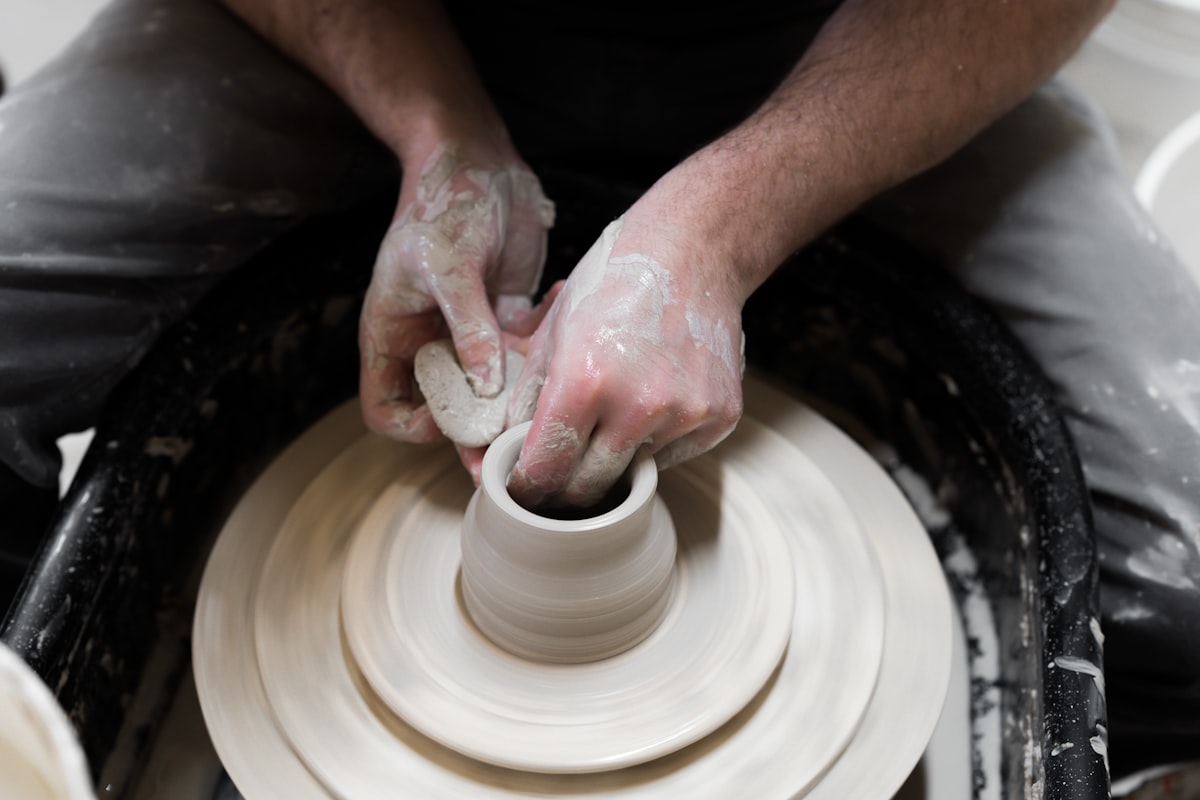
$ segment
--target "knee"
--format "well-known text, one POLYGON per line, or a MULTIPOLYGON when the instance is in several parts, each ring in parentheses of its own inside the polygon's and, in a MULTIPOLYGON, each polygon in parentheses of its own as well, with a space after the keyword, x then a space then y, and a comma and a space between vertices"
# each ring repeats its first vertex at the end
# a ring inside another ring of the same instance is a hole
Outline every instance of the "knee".
MULTIPOLYGON (((1131 525, 1127 515, 1126 526, 1120 535, 1102 531, 1100 546, 1101 568, 1101 601, 1106 642, 1106 662, 1110 670, 1135 675, 1156 674, 1167 685, 1177 681, 1191 685, 1200 673, 1200 551, 1178 520, 1147 516, 1131 525)), ((1097 515, 1099 526, 1112 517, 1101 509, 1097 515)))

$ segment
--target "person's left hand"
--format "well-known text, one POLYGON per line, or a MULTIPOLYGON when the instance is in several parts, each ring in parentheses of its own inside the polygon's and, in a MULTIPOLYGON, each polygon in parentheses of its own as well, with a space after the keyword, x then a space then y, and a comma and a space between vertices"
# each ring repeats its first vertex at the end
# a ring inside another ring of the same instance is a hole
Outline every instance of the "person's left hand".
MULTIPOLYGON (((406 441, 427 442, 442 437, 427 407, 415 395, 413 360, 421 345, 449 334, 475 393, 483 398, 497 395, 504 386, 505 323, 526 315, 544 263, 548 228, 553 224, 553 204, 544 196, 538 178, 518 159, 473 158, 468 147, 451 144, 435 149, 424 162, 405 171, 396 218, 381 245, 360 319, 360 400, 365 421, 371 430, 406 441)), ((463 463, 477 478, 481 450, 459 447, 463 463)))
POLYGON ((654 233, 655 228, 642 222, 631 225, 624 219, 611 223, 564 283, 557 284, 543 302, 545 317, 528 343, 525 364, 509 406, 509 426, 533 418, 533 424, 509 481, 509 491, 524 506, 564 505, 585 506, 595 502, 617 481, 639 447, 647 446, 661 470, 711 449, 733 430, 742 413, 742 300, 734 283, 702 255, 654 233))

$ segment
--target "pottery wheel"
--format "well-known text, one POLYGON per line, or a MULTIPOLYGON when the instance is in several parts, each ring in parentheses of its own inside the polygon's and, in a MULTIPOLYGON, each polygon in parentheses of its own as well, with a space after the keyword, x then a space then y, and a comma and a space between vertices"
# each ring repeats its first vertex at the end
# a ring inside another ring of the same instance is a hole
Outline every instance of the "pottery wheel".
POLYGON ((248 800, 278 796, 361 799, 410 794, 432 797, 597 796, 889 797, 916 763, 936 722, 948 682, 951 633, 950 597, 924 530, 890 479, 854 443, 810 409, 748 377, 746 414, 733 435, 712 452, 660 474, 659 490, 678 533, 677 584, 667 616, 653 634, 623 654, 589 664, 542 665, 507 654, 476 631, 463 609, 457 585, 459 525, 472 488, 451 447, 402 445, 364 432, 355 402, 339 408, 297 441, 264 473, 234 510, 214 547, 202 581, 194 628, 194 670, 204 718, 223 765, 248 800))

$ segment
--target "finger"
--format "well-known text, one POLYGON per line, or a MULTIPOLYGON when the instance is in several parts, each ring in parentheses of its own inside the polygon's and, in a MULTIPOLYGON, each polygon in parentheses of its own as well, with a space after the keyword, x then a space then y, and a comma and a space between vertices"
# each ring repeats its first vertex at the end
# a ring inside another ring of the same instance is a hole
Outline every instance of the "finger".
POLYGON ((539 285, 546 258, 549 230, 554 224, 555 206, 543 193, 540 182, 531 171, 509 171, 503 176, 510 182, 511 202, 505 242, 501 252, 498 273, 499 283, 494 289, 499 292, 532 294, 539 285))
POLYGON ((573 408, 557 402, 539 405, 517 461, 509 477, 508 488, 514 499, 526 508, 535 509, 561 490, 571 476, 584 453, 595 422, 594 417, 585 416, 589 409, 587 404, 579 404, 573 408))
POLYGON ((359 335, 360 357, 359 395, 364 422, 372 431, 404 440, 420 442, 435 441, 442 437, 428 411, 414 395, 411 356, 408 352, 415 343, 438 334, 439 326, 425 315, 403 318, 402 324, 373 315, 369 306, 361 318, 359 335))
POLYGON ((430 291, 444 316, 460 362, 475 393, 482 397, 495 397, 503 387, 503 352, 501 347, 500 329, 482 283, 474 278, 466 285, 459 285, 454 278, 431 281, 430 291))
POLYGON ((548 350, 545 341, 547 334, 542 330, 529 340, 523 354, 525 359, 522 369, 514 383, 509 399, 506 416, 506 429, 533 419, 546 375, 549 357, 548 350))
POLYGON ((411 398, 411 364, 403 360, 380 357, 365 349, 360 370, 359 392, 361 409, 365 425, 374 432, 406 441, 427 442, 439 440, 441 435, 427 407, 411 398))
POLYGON ((371 392, 374 385, 364 376, 360 376, 360 407, 364 422, 370 431, 404 441, 422 443, 438 441, 443 437, 426 405, 404 400, 381 400, 371 392))
POLYGON ((736 422, 730 424, 727 420, 715 419, 683 435, 666 440, 664 445, 664 437, 657 437, 651 449, 659 470, 664 470, 694 458, 714 448, 730 435, 736 426, 736 422))
MULTIPOLYGON (((501 334, 502 345, 507 353, 509 351, 515 351, 523 357, 527 354, 530 340, 529 337, 521 337, 510 333, 502 329, 501 334)), ((508 373, 508 365, 506 362, 506 377, 508 373)), ((506 378, 506 388, 508 388, 507 377, 506 378)))
POLYGON ((482 461, 487 448, 485 447, 468 447, 456 444, 456 448, 461 462, 466 469, 476 487, 480 485, 481 477, 482 461))
POLYGON ((494 293, 532 295, 540 284, 545 263, 548 239, 546 229, 517 226, 508 229, 505 243, 498 262, 494 280, 489 282, 489 286, 494 293))
POLYGON ((500 345, 500 329, 484 284, 486 253, 471 247, 456 248, 448 246, 442 249, 432 249, 426 253, 426 263, 423 270, 428 278, 428 291, 442 314, 455 346, 455 350, 472 389, 479 397, 496 397, 504 385, 504 352, 500 345))
POLYGON ((560 492, 544 502, 550 505, 585 508, 596 504, 616 485, 631 462, 639 445, 635 444, 623 445, 616 443, 611 437, 594 432, 590 439, 577 467, 560 492))
POLYGON ((560 280, 553 284, 539 303, 534 307, 521 309, 513 307, 506 316, 500 313, 500 301, 509 295, 497 299, 497 314, 503 330, 516 336, 525 337, 531 336, 542 323, 552 308, 566 281, 560 280))
POLYGON ((502 331, 512 333, 514 325, 518 325, 531 314, 532 304, 530 295, 514 294, 501 294, 496 297, 494 305, 496 318, 502 331))

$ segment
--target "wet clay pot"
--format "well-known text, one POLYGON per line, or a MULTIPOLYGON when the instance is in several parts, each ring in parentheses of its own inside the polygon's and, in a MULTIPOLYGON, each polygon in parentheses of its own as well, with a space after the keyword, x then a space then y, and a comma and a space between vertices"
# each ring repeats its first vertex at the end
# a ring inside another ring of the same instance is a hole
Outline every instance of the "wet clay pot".
POLYGON ((483 633, 499 646, 518 656, 541 661, 568 663, 593 661, 615 655, 637 644, 657 627, 666 612, 673 582, 676 547, 675 531, 665 504, 657 496, 657 468, 651 455, 640 450, 616 490, 615 504, 589 509, 573 518, 555 518, 550 510, 538 514, 517 504, 505 487, 531 422, 506 430, 489 448, 483 460, 481 484, 467 507, 462 530, 462 595, 470 616, 483 633))

